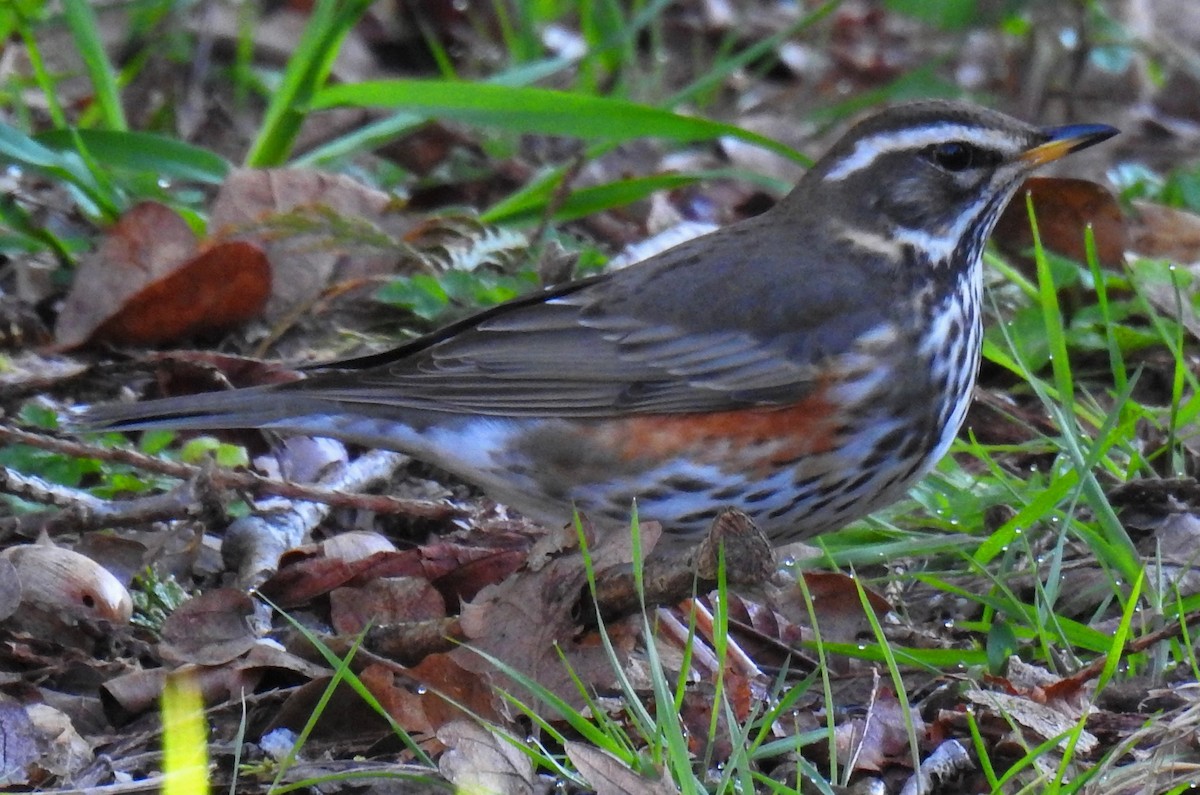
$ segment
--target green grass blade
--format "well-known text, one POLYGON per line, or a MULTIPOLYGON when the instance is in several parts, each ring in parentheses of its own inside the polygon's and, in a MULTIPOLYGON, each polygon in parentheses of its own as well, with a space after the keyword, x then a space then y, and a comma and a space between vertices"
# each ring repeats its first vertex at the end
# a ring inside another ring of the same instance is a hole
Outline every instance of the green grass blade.
MULTIPOLYGON (((658 191, 671 190, 704 180, 708 176, 701 174, 661 174, 622 180, 578 190, 572 193, 554 208, 553 219, 562 222, 574 220, 615 207, 627 205, 646 198, 658 191)), ((510 224, 542 220, 549 196, 543 196, 533 193, 521 192, 520 197, 521 201, 494 205, 483 217, 484 222, 510 224)))
POLYGON ((809 618, 812 629, 813 643, 815 647, 822 690, 823 702, 826 706, 825 713, 825 724, 829 763, 828 779, 835 782, 838 778, 837 733, 835 701, 833 694, 833 685, 826 646, 821 629, 813 595, 804 577, 800 576, 795 580, 803 599, 806 613, 809 618))
POLYGON ((1094 228, 1089 224, 1085 231, 1085 247, 1087 264, 1092 275, 1097 304, 1104 322, 1109 359, 1114 385, 1118 391, 1123 391, 1128 383, 1128 370, 1120 344, 1117 338, 1115 324, 1109 300, 1105 275, 1100 265, 1095 242, 1094 228))
MULTIPOLYGON (((349 667, 349 663, 361 644, 361 636, 355 640, 346 658, 341 658, 318 637, 314 631, 280 608, 260 593, 256 596, 280 615, 307 640, 333 670, 335 679, 344 680, 350 688, 384 720, 393 732, 413 755, 417 762, 432 769, 437 767, 421 746, 412 737, 378 701, 374 695, 349 667)), ((326 695, 332 694, 333 681, 326 695)), ((319 710, 314 711, 319 717, 319 710)))
POLYGON ((105 51, 99 33, 98 20, 88 0, 63 0, 63 10, 66 20, 95 91, 95 100, 107 129, 121 131, 129 129, 125 118, 115 77, 116 72, 105 51))
MULTIPOLYGON (((1062 315, 1057 296, 1057 286, 1050 270, 1049 259, 1042 245, 1033 206, 1032 192, 1026 192, 1026 203, 1034 245, 1034 251, 1038 283, 1038 297, 1041 308, 1051 355, 1051 365, 1059 400, 1064 404, 1064 416, 1073 416, 1074 387, 1062 315)), ((1065 435, 1074 432, 1074 423, 1061 429, 1065 435)))
POLYGON ((59 99, 54 79, 47 69, 40 44, 28 20, 22 12, 19 4, 14 4, 15 27, 25 45, 27 56, 35 81, 41 90, 46 104, 46 110, 54 126, 65 127, 68 123, 66 114, 59 99))
POLYGON ((280 87, 271 98, 258 136, 251 146, 245 161, 246 166, 259 168, 279 165, 285 161, 292 148, 306 113, 305 107, 311 98, 323 85, 330 72, 341 42, 369 5, 371 0, 319 0, 289 61, 280 87))
POLYGON ((0 196, 0 225, 6 226, 14 234, 4 244, 30 252, 39 251, 44 247, 50 249, 61 263, 69 265, 75 260, 65 242, 48 229, 36 222, 28 211, 24 209, 13 195, 6 193, 0 196))
POLYGON ((68 151, 58 152, 43 145, 29 136, 8 125, 0 123, 0 161, 7 161, 40 171, 61 180, 72 188, 88 213, 114 219, 119 215, 122 200, 92 172, 79 152, 73 147, 68 151))
MULTIPOLYGON (((294 159, 294 165, 320 166, 345 158, 357 152, 369 150, 389 142, 415 129, 429 120, 429 115, 413 112, 399 112, 361 127, 343 136, 338 137, 294 159)), ((490 83, 515 86, 527 85, 552 76, 570 67, 574 61, 564 58, 554 58, 521 65, 484 81, 490 83)))
MULTIPOLYGON (((1105 659, 1105 664, 1096 681, 1093 698, 1099 695, 1115 674, 1122 659, 1126 643, 1129 637, 1134 616, 1139 607, 1141 590, 1144 583, 1144 577, 1140 575, 1132 584, 1130 596, 1126 604, 1120 621, 1112 638, 1112 642, 1105 659)), ((1068 780, 1071 762, 1074 758, 1076 748, 1087 722, 1088 711, 1084 710, 1072 731, 1069 732, 1067 744, 1059 764, 1058 774, 1046 792, 1052 794, 1061 791, 1068 780)), ((1075 782, 1067 791, 1072 792, 1077 791, 1082 782, 1075 782)))
POLYGON ((909 749, 913 763, 913 769, 919 771, 921 767, 920 749, 913 718, 913 711, 899 666, 898 660, 877 616, 861 579, 854 575, 854 583, 862 609, 870 625, 889 675, 908 735, 909 749))
POLYGON ((550 89, 430 80, 393 80, 334 86, 323 89, 313 98, 312 109, 323 109, 345 106, 382 107, 420 111, 432 116, 526 133, 572 136, 583 139, 617 142, 649 137, 680 141, 700 141, 729 136, 754 144, 798 162, 806 162, 804 158, 789 147, 766 137, 734 126, 609 97, 585 96, 550 89))
POLYGON ((231 167, 229 162, 211 151, 171 138, 150 133, 106 130, 80 130, 56 129, 39 134, 32 139, 57 151, 69 151, 74 148, 76 133, 93 157, 111 167, 137 172, 147 172, 174 179, 213 184, 222 183, 231 167))

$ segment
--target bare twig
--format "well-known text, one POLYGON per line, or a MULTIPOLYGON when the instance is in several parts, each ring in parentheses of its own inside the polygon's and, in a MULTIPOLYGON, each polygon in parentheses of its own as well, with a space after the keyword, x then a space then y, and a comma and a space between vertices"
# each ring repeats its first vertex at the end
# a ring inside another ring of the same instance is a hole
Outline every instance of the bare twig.
MULTIPOLYGON (((440 520, 460 516, 460 511, 452 506, 431 501, 396 498, 384 495, 368 495, 302 485, 260 476, 250 472, 215 469, 205 475, 213 485, 222 488, 269 494, 292 499, 323 503, 333 507, 367 510, 383 514, 396 514, 425 519, 440 520)), ((0 424, 0 444, 17 443, 67 455, 128 464, 144 471, 189 480, 200 477, 204 467, 164 460, 130 450, 102 447, 20 430, 0 424)))

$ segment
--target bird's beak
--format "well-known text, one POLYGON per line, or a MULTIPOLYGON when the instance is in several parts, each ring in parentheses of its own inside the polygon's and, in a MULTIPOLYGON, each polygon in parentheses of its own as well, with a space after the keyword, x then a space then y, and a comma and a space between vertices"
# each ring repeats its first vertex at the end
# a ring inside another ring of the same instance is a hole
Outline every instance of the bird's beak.
POLYGON ((1041 130, 1046 139, 1041 143, 1027 150, 1018 157, 1031 168, 1051 162, 1071 153, 1094 145, 1118 134, 1119 130, 1111 126, 1098 124, 1081 124, 1047 128, 1041 130))

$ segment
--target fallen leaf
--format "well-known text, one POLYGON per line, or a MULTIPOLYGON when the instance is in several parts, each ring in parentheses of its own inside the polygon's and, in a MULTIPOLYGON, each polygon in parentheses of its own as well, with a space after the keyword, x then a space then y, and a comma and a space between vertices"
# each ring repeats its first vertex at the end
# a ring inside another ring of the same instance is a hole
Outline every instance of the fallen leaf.
POLYGON ((447 747, 439 760, 439 770, 460 792, 485 793, 492 795, 525 795, 533 793, 534 771, 531 758, 511 741, 473 721, 458 720, 441 727, 435 736, 447 747))
POLYGON ((357 634, 370 626, 417 622, 445 617, 446 607, 440 593, 424 579, 413 577, 389 577, 377 579, 358 587, 338 588, 330 593, 331 622, 336 632, 343 635, 357 634))
MULTIPOLYGON (((1025 696, 977 689, 970 689, 965 695, 966 700, 976 706, 977 718, 981 723, 986 720, 995 722, 1004 728, 1014 723, 1037 735, 1034 743, 1055 738, 1062 738, 1059 743, 1064 746, 1069 742, 1067 738, 1075 737, 1078 717, 1063 712, 1047 704, 1040 704, 1025 696)), ((1079 753, 1089 755, 1098 747, 1098 738, 1087 730, 1079 731, 1074 746, 1079 753)))
MULTIPOLYGON (((272 717, 263 734, 284 726, 298 732, 309 720, 319 705, 322 711, 312 736, 319 738, 336 738, 342 743, 348 738, 366 738, 373 741, 393 733, 389 723, 345 681, 340 682, 326 703, 321 704, 332 680, 330 675, 315 678, 293 690, 272 717)), ((388 715, 407 732, 414 735, 432 735, 432 730, 424 711, 425 697, 398 680, 392 668, 379 665, 369 665, 357 674, 358 678, 388 715)))
POLYGON ((430 654, 418 664, 408 669, 408 675, 420 683, 426 690, 425 712, 432 726, 438 727, 451 721, 472 717, 494 723, 501 720, 501 715, 494 705, 495 694, 487 682, 475 672, 463 668, 449 654, 430 654))
MULTIPOLYGON (((460 626, 468 642, 450 655, 465 668, 488 678, 493 685, 537 710, 541 700, 515 680, 499 672, 485 654, 500 659, 568 703, 580 709, 584 703, 577 681, 599 688, 617 685, 613 667, 627 669, 640 619, 636 616, 606 624, 614 656, 588 635, 579 638, 579 618, 575 612, 588 581, 581 554, 573 550, 535 570, 521 569, 497 584, 487 586, 461 608, 460 626)), ((631 564, 632 546, 628 534, 611 534, 593 547, 592 560, 596 572, 631 564)), ((643 526, 643 556, 652 552, 660 530, 654 522, 643 526)))
POLYGON ((1005 253, 1019 263, 1032 264, 1029 254, 1034 245, 1025 198, 1027 193, 1031 196, 1041 241, 1045 248, 1079 262, 1086 262, 1085 229, 1090 223, 1093 230, 1099 264, 1111 270, 1120 270, 1130 235, 1124 214, 1115 197, 1101 185, 1088 180, 1045 177, 1035 177, 1027 180, 1001 216, 991 237, 1005 253))
POLYGON ((222 243, 200 251, 195 235, 185 221, 171 208, 152 202, 143 202, 127 211, 101 242, 99 248, 82 262, 56 323, 55 336, 57 347, 67 350, 95 340, 127 344, 160 344, 196 334, 230 329, 260 314, 270 290, 271 276, 266 259, 259 247, 243 242, 222 243))
POLYGON ((0 622, 16 612, 21 602, 21 586, 15 566, 6 558, 0 557, 0 622))
POLYGON ((910 717, 916 724, 912 727, 917 737, 923 736, 925 729, 920 714, 914 710, 906 716, 894 694, 886 690, 878 693, 870 704, 868 716, 861 719, 856 718, 839 725, 836 730, 839 759, 846 765, 853 759, 855 770, 875 772, 881 772, 890 764, 898 760, 905 761, 911 758, 909 746, 909 725, 905 717, 910 717))
MULTIPOLYGON (((123 726, 137 716, 156 709, 167 678, 176 668, 137 669, 112 678, 100 685, 100 700, 107 718, 115 726, 123 726)), ((211 666, 189 666, 200 688, 202 698, 206 704, 215 704, 242 698, 254 691, 262 677, 264 668, 234 664, 211 666)))
MULTIPOLYGON (((65 713, 46 704, 31 704, 26 707, 27 715, 33 724, 40 746, 38 766, 44 772, 57 778, 69 780, 95 761, 95 756, 92 745, 81 736, 69 716, 65 713)), ((6 732, 5 743, 6 749, 10 738, 6 732)))
MULTIPOLYGON (((260 591, 274 603, 285 609, 303 605, 354 580, 364 573, 377 569, 380 561, 405 561, 414 556, 401 552, 377 552, 367 557, 349 560, 317 554, 317 547, 309 547, 289 551, 279 560, 279 569, 260 587, 260 591)), ((416 565, 409 565, 407 571, 391 572, 397 575, 409 574, 417 570, 416 565)))
POLYGON ((633 792, 642 795, 676 795, 679 791, 665 769, 657 780, 648 779, 630 768, 627 764, 611 754, 593 746, 579 742, 567 742, 565 748, 568 757, 598 795, 626 795, 633 792))
POLYGON ((158 648, 163 659, 179 663, 185 662, 212 666, 232 661, 249 651, 258 640, 248 621, 255 609, 250 596, 239 590, 224 588, 206 592, 187 601, 169 615, 162 628, 163 641, 158 648))
POLYGON ((398 214, 388 214, 395 203, 393 197, 343 176, 305 169, 239 170, 230 173, 213 203, 210 216, 210 235, 216 240, 249 242, 265 251, 271 269, 271 292, 263 314, 272 323, 311 303, 332 284, 392 272, 400 253, 395 243, 408 223, 398 214))
POLYGON ((1200 263, 1200 215, 1187 211, 1163 206, 1143 201, 1133 203, 1135 213, 1131 235, 1131 249, 1141 256, 1166 259, 1179 263, 1200 263))
POLYGON ((30 774, 43 754, 38 746, 38 740, 36 728, 22 705, 17 700, 6 695, 0 694, 0 737, 4 737, 0 748, 0 786, 13 787, 30 783, 30 774))

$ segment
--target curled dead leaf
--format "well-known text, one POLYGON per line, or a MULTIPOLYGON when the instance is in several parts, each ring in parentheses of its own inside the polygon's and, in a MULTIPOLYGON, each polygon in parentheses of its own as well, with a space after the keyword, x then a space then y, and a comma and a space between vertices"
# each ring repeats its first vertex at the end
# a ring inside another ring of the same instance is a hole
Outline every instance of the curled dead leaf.
POLYGON ((1130 235, 1127 222, 1116 198, 1103 186, 1089 180, 1042 177, 1027 180, 999 219, 992 238, 1003 251, 1019 263, 1029 263, 1028 253, 1034 245, 1025 198, 1030 195, 1037 220, 1039 236, 1045 248, 1080 262, 1086 262, 1085 228, 1092 225, 1098 259, 1101 265, 1111 270, 1120 270, 1130 235))
POLYGON ((1142 201, 1134 203, 1135 218, 1132 234, 1132 249, 1142 256, 1168 259, 1180 263, 1200 263, 1200 215, 1186 211, 1142 201))
POLYGON ((495 731, 490 730, 472 721, 458 720, 438 728, 436 736, 447 748, 439 760, 439 771, 461 792, 486 792, 495 795, 526 795, 534 792, 534 769, 530 758, 518 747, 495 731))
POLYGON ((228 587, 206 592, 185 602, 168 617, 162 628, 163 641, 159 648, 163 658, 170 661, 211 666, 230 662, 248 652, 257 642, 257 637, 250 626, 249 620, 254 611, 254 602, 245 592, 228 587))
POLYGON ((238 169, 229 174, 211 208, 210 230, 215 240, 250 242, 267 254, 273 279, 264 314, 271 323, 312 302, 332 284, 393 271, 397 256, 390 237, 401 232, 410 223, 391 211, 394 198, 345 176, 304 169, 238 169), (382 228, 389 225, 398 228, 381 233, 382 228))
POLYGON ((270 291, 271 273, 265 256, 257 246, 244 242, 225 242, 200 250, 196 237, 184 219, 168 206, 145 201, 128 210, 105 237, 95 252, 83 260, 55 325, 55 340, 60 350, 73 348, 96 340, 130 344, 157 344, 200 333, 233 328, 260 313, 270 291))
MULTIPOLYGON (((166 668, 138 669, 112 678, 100 685, 99 695, 106 716, 114 726, 124 725, 133 718, 156 708, 166 682, 173 670, 166 668)), ((197 666, 188 665, 175 670, 190 670, 199 686, 202 698, 206 704, 221 703, 231 699, 241 698, 253 691, 264 673, 261 667, 237 665, 197 666)))

